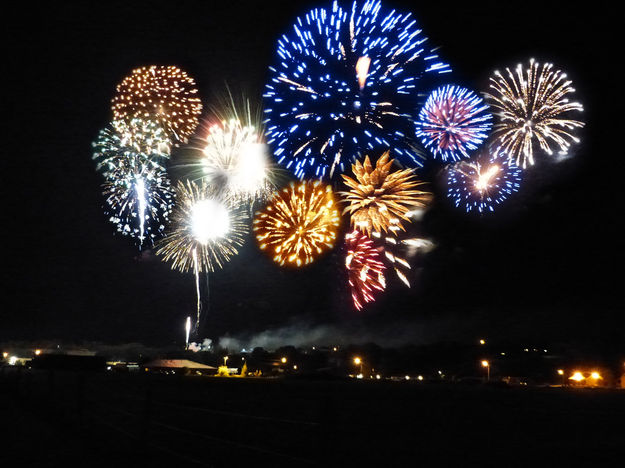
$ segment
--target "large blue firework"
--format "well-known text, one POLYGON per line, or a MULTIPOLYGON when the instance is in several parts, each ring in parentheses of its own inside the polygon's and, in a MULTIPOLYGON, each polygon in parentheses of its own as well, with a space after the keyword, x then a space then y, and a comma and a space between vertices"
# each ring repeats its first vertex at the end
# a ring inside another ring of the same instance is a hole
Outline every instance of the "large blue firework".
POLYGON ((414 130, 412 115, 419 102, 419 96, 431 90, 440 75, 451 71, 426 44, 427 38, 423 36, 411 14, 383 10, 380 0, 370 0, 365 2, 355 1, 350 8, 343 8, 335 1, 329 9, 321 8, 312 10, 295 22, 292 33, 283 35, 278 42, 278 61, 270 68, 271 78, 265 93, 265 123, 268 142, 279 162, 295 173, 296 177, 333 178, 365 153, 381 152, 390 149, 395 157, 409 165, 421 165, 414 130))
POLYGON ((488 211, 492 211, 508 197, 519 190, 521 179, 521 169, 502 152, 496 151, 491 153, 486 150, 473 159, 460 161, 448 168, 448 197, 452 200, 456 207, 463 207, 468 212, 475 211, 481 213, 488 211))
POLYGON ((118 121, 111 124, 109 128, 102 130, 93 145, 95 149, 93 159, 97 161, 96 169, 104 175, 103 191, 106 204, 105 211, 119 233, 136 238, 141 249, 146 243, 153 244, 158 235, 163 231, 172 207, 173 199, 173 190, 166 172, 165 165, 172 144, 161 127, 156 123, 139 119, 134 119, 128 124, 118 121))
POLYGON ((487 137, 492 125, 492 116, 488 111, 488 107, 480 97, 468 89, 453 85, 447 85, 433 90, 419 114, 416 124, 416 134, 421 140, 424 146, 430 150, 435 158, 454 161, 469 157, 469 152, 475 150, 487 137))

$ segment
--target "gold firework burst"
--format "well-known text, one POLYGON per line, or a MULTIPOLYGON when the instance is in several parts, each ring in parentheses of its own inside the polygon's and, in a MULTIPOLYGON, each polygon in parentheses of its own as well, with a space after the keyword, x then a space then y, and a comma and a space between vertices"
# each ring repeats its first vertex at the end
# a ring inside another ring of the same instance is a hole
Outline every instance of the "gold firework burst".
POLYGON ((194 80, 187 73, 175 66, 153 66, 137 68, 116 87, 117 93, 111 102, 115 120, 121 120, 128 121, 134 118, 151 119, 157 120, 176 139, 185 143, 193 133, 199 122, 198 118, 202 110, 202 106, 194 80))
POLYGON ((391 172, 391 167, 394 161, 386 151, 377 161, 374 169, 368 156, 365 157, 364 163, 356 162, 352 167, 355 179, 342 174, 345 184, 351 189, 347 192, 340 192, 344 197, 343 201, 349 204, 342 212, 351 214, 351 225, 370 236, 373 231, 381 231, 388 232, 393 226, 403 230, 402 221, 409 221, 408 214, 413 208, 425 206, 431 198, 431 194, 417 189, 422 183, 416 180, 412 171, 408 169, 391 172))
POLYGON ((238 253, 238 248, 243 244, 246 231, 245 214, 241 209, 233 208, 228 201, 215 196, 206 184, 199 185, 190 181, 178 183, 176 187, 176 206, 171 218, 175 227, 160 244, 157 252, 166 262, 172 262, 172 268, 183 272, 192 271, 196 272, 212 271, 223 266, 230 258, 238 253))
POLYGON ((305 181, 298 184, 291 183, 288 187, 274 194, 269 204, 264 210, 257 213, 253 223, 253 228, 261 250, 268 250, 273 256, 273 260, 283 266, 287 265, 299 267, 313 262, 316 256, 333 247, 336 240, 336 233, 339 222, 339 213, 335 203, 334 197, 330 186, 323 185, 320 181, 305 181))
POLYGON ((585 126, 583 122, 566 118, 568 113, 575 111, 584 111, 581 103, 569 101, 568 95, 574 92, 571 82, 563 72, 555 69, 551 63, 540 64, 532 59, 528 68, 524 69, 522 65, 518 65, 514 73, 506 67, 507 77, 496 71, 490 82, 492 93, 486 95, 492 107, 498 110, 499 121, 494 128, 495 143, 520 167, 534 164, 534 144, 538 143, 539 147, 550 156, 553 152, 552 145, 558 146, 561 154, 566 154, 572 142, 579 142, 572 131, 585 126))

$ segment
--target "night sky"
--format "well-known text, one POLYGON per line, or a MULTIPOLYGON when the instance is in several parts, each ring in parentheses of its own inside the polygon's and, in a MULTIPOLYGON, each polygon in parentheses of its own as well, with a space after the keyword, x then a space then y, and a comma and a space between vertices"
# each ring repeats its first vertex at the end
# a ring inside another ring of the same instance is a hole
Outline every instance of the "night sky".
MULTIPOLYGON (((480 335, 505 340, 582 343, 611 350, 625 348, 623 316, 622 231, 616 229, 622 216, 621 148, 618 123, 610 115, 623 102, 615 83, 622 74, 622 63, 614 64, 603 13, 545 6, 545 2, 524 2, 522 10, 512 2, 464 2, 464 8, 453 9, 447 2, 386 2, 400 9, 412 11, 432 44, 440 45, 439 55, 452 65, 454 81, 477 90, 486 90, 490 72, 533 57, 566 69, 585 108, 581 144, 573 147, 573 158, 555 164, 543 159, 526 173, 522 191, 493 216, 467 216, 449 206, 435 165, 423 171, 437 199, 417 230, 437 243, 437 249, 416 262, 411 290, 394 281, 374 305, 357 314, 353 309, 342 273, 343 256, 338 248, 307 269, 281 270, 259 251, 250 236, 239 256, 210 278, 210 310, 204 323, 203 336, 244 335, 272 328, 327 325, 369 335, 402 333, 415 343, 443 339, 473 340, 480 335)), ((161 345, 183 340, 183 319, 195 312, 194 276, 176 273, 149 253, 141 257, 129 239, 115 234, 102 209, 101 182, 91 158, 91 143, 111 118, 110 103, 116 84, 135 67, 153 64, 180 66, 196 80, 206 111, 226 96, 226 88, 259 104, 277 40, 299 14, 327 3, 321 0, 297 3, 284 1, 180 2, 49 2, 33 11, 25 9, 6 19, 4 123, 2 186, 4 205, 3 304, 0 314, 0 340, 94 340, 112 343, 132 341, 161 345)))

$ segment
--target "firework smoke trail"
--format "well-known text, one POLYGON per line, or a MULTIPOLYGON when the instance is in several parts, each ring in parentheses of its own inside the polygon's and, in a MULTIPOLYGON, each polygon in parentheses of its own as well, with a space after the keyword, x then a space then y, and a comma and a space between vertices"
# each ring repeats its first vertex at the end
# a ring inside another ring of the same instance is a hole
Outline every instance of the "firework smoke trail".
POLYGON ((475 150, 487 137, 492 125, 491 121, 492 117, 487 111, 489 107, 484 104, 483 100, 470 90, 452 85, 447 85, 432 92, 420 112, 416 126, 416 135, 421 138, 423 145, 430 150, 435 158, 440 158, 444 161, 450 160, 454 161, 469 157, 469 152, 475 150))
POLYGON ((583 122, 567 118, 570 113, 583 111, 583 106, 577 102, 571 102, 568 96, 575 91, 565 73, 555 69, 551 63, 540 64, 531 58, 528 69, 519 64, 514 72, 506 68, 507 78, 497 70, 490 79, 490 94, 486 95, 492 107, 496 110, 499 121, 494 128, 495 145, 520 167, 525 168, 534 164, 534 148, 535 142, 548 156, 553 154, 552 144, 559 147, 560 154, 567 154, 572 141, 578 143, 579 139, 574 135, 574 131, 584 126, 583 122))
POLYGON ((443 74, 450 72, 450 67, 439 59, 433 48, 425 45, 427 40, 411 15, 383 9, 380 0, 369 0, 363 2, 355 1, 345 9, 335 0, 330 8, 318 8, 297 19, 291 32, 282 36, 278 41, 277 60, 270 68, 270 79, 264 94, 267 139, 278 162, 294 173, 297 178, 332 178, 365 154, 379 154, 390 149, 396 158, 409 165, 421 165, 422 156, 416 140, 411 138, 414 133, 413 119, 414 107, 424 89, 431 89, 443 74))
POLYGON ((486 150, 470 161, 461 161, 449 167, 447 180, 448 190, 448 196, 453 202, 456 207, 464 206, 466 212, 476 211, 480 213, 487 212, 493 212, 496 206, 502 203, 511 195, 519 190, 522 170, 517 167, 514 161, 509 159, 507 155, 500 151, 490 152, 486 150))

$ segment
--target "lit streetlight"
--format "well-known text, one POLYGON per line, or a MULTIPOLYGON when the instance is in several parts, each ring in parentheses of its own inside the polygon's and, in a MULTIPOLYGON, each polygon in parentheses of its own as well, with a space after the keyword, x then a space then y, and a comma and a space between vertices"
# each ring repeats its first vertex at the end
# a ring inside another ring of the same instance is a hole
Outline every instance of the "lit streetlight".
POLYGON ((282 357, 281 360, 281 361, 284 365, 285 363, 286 365, 287 359, 286 357, 282 357))
POLYGON ((40 356, 42 352, 41 349, 36 349, 35 351, 35 355, 39 356, 39 354, 40 356))
POLYGON ((228 366, 227 365, 228 356, 224 356, 223 358, 224 362, 224 367, 228 366))
POLYGON ((491 380, 490 379, 490 364, 488 360, 482 360, 481 363, 482 367, 486 368, 487 370, 487 381, 491 380))
POLYGON ((359 357, 355 357, 353 361, 355 365, 359 366, 360 371, 360 375, 364 374, 363 373, 362 371, 363 367, 363 360, 359 357))

